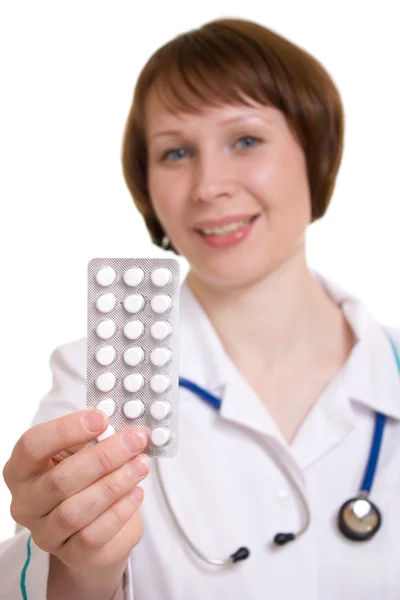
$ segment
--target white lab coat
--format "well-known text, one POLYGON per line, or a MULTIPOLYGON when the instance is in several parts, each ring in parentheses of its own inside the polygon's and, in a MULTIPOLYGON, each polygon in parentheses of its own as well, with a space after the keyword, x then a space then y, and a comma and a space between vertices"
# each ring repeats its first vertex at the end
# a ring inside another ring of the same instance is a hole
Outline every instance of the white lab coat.
MULTIPOLYGON (((171 502, 181 523, 195 544, 208 556, 225 558, 241 546, 249 546, 251 553, 249 559, 226 568, 207 566, 193 556, 178 534, 161 495, 154 470, 142 484, 145 494, 142 510, 146 531, 139 545, 133 549, 126 575, 126 598, 130 600, 248 600, 300 598, 306 600, 400 600, 400 378, 391 347, 385 333, 360 300, 315 273, 328 292, 342 308, 358 340, 346 364, 325 389, 308 415, 290 446, 284 441, 264 406, 227 356, 209 321, 185 283, 181 289, 180 354, 180 374, 223 398, 220 414, 186 390, 180 392, 180 448, 176 458, 162 460, 161 468, 171 502), (350 542, 339 533, 335 521, 338 509, 343 502, 356 494, 362 479, 370 447, 376 409, 388 416, 379 463, 371 497, 383 514, 382 528, 372 540, 362 543, 350 542), (273 548, 270 542, 278 531, 297 531, 303 520, 298 496, 271 457, 274 453, 303 491, 311 510, 311 525, 305 535, 281 548, 273 548)), ((85 407, 86 338, 58 348, 51 356, 54 388, 41 402, 33 423, 46 421, 85 407)), ((22 530, 16 537, 0 545, 0 597, 9 600, 22 599, 19 588, 20 573, 26 559, 26 544, 29 532, 22 530)), ((32 543, 32 557, 27 572, 28 600, 45 600, 49 556, 32 543)), ((400 331, 389 331, 400 352, 400 331)))

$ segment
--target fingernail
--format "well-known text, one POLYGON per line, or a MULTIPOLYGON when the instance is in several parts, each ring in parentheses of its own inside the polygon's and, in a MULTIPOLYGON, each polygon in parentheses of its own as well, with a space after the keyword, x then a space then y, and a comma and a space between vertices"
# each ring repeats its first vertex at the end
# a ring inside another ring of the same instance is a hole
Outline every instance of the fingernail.
POLYGON ((149 462, 146 455, 141 455, 129 461, 127 464, 129 470, 134 477, 140 478, 144 478, 148 474, 149 470, 149 462))
POLYGON ((123 442, 128 451, 132 453, 142 450, 146 446, 147 442, 147 438, 142 432, 136 431, 130 431, 123 436, 123 442))
POLYGON ((143 489, 139 487, 135 487, 129 494, 129 498, 130 498, 135 502, 140 502, 143 498, 144 494, 143 489))
POLYGON ((94 409, 87 413, 84 419, 85 426, 90 432, 94 432, 102 429, 105 424, 105 414, 100 411, 94 409))

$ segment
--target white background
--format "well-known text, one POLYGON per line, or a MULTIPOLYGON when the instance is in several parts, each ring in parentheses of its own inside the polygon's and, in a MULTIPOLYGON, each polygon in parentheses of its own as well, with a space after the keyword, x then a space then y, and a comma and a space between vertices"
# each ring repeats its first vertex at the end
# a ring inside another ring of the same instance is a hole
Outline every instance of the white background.
MULTIPOLYGON (((371 311, 382 323, 400 326, 399 241, 399 175, 400 99, 398 65, 400 42, 396 25, 397 1, 384 0, 377 3, 352 0, 329 2, 314 0, 268 2, 221 0, 209 3, 71 0, 67 3, 17 0, 0 5, 1 106, 0 115, 1 280, 1 370, 0 467, 5 464, 18 437, 28 428, 39 401, 52 385, 47 361, 54 347, 86 335, 86 263, 95 256, 157 256, 162 252, 151 245, 148 235, 123 180, 120 159, 122 134, 137 76, 152 53, 172 37, 218 17, 240 17, 254 20, 284 35, 316 56, 330 72, 342 96, 347 118, 344 156, 332 204, 325 218, 308 229, 308 257, 310 266, 318 269, 364 299, 371 311)), ((9 513, 10 493, 0 478, 0 541, 13 535, 14 525, 9 513)))

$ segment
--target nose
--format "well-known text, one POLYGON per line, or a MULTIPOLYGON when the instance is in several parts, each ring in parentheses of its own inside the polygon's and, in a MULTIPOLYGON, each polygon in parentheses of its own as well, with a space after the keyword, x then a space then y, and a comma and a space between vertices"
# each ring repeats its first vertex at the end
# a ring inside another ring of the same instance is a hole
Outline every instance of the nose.
POLYGON ((233 170, 228 157, 214 152, 209 152, 197 157, 193 164, 192 202, 200 203, 208 203, 219 199, 232 197, 234 191, 233 170))

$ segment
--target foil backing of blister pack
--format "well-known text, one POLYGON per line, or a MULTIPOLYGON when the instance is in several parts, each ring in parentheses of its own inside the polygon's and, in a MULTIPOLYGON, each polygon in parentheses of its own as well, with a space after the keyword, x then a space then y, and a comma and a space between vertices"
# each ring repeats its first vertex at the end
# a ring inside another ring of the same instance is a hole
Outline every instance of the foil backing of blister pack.
MULTIPOLYGON (((117 410, 108 420, 116 431, 131 428, 136 428, 145 432, 149 439, 149 446, 144 452, 151 456, 168 458, 176 455, 178 448, 179 351, 179 315, 180 269, 178 261, 172 258, 94 258, 88 263, 87 330, 87 406, 95 409, 100 399, 111 398, 116 402, 117 410), (157 347, 167 347, 173 352, 170 362, 161 368, 150 363, 150 353, 157 347), (97 350, 104 345, 111 345, 116 349, 117 357, 113 364, 106 366, 99 365, 95 357, 97 350), (126 364, 123 358, 124 351, 131 346, 140 346, 144 351, 144 360, 140 365, 133 367, 126 364), (160 341, 152 338, 150 331, 151 325, 157 321, 168 321, 172 327, 172 333, 164 340, 160 341), (167 293, 172 299, 172 306, 166 313, 158 314, 153 311, 150 304, 152 297, 167 293), (150 434, 153 429, 161 426, 170 429, 171 438, 166 445, 158 447, 150 443, 150 434), (125 402, 138 399, 143 402, 145 410, 142 416, 134 419, 127 418, 122 409, 125 402), (161 420, 154 419, 149 410, 150 405, 157 400, 167 400, 172 407, 168 416, 161 420), (133 314, 126 311, 123 304, 124 298, 132 294, 141 294, 146 302, 140 312, 133 314), (132 373, 140 373, 145 381, 143 388, 135 393, 128 392, 123 385, 123 378, 132 373), (107 319, 113 320, 117 327, 116 333, 108 340, 100 339, 96 332, 97 323, 107 319), (160 373, 168 375, 171 382, 169 389, 160 394, 153 391, 150 386, 150 377, 160 373), (108 293, 115 294, 117 302, 112 312, 102 313, 96 308, 96 301, 99 296, 108 293), (144 334, 136 340, 126 338, 123 331, 125 324, 132 320, 142 321, 144 328, 144 334), (103 392, 97 389, 95 381, 98 376, 107 372, 113 373, 117 380, 114 388, 108 392, 103 392), (117 275, 115 282, 105 288, 95 281, 97 272, 105 267, 112 267, 117 275), (145 275, 143 280, 138 286, 130 287, 123 281, 123 274, 130 268, 141 268, 145 275), (172 274, 171 281, 162 287, 154 285, 150 277, 152 271, 158 268, 168 268, 172 274)), ((88 444, 97 443, 95 439, 88 444)))

